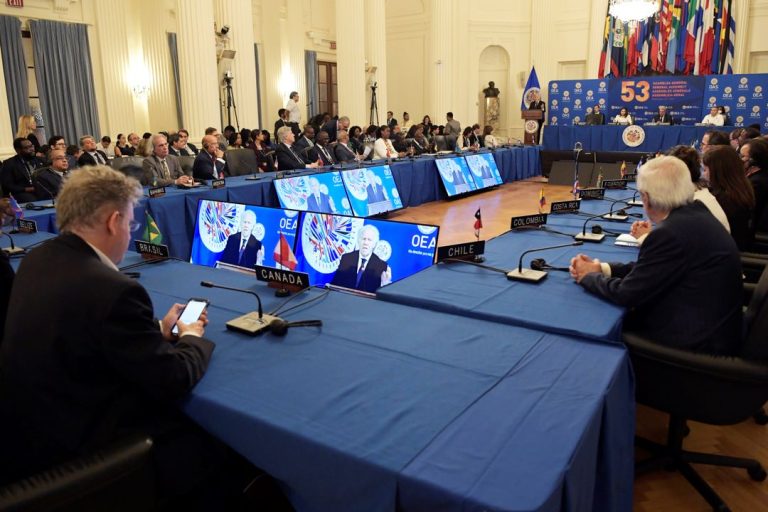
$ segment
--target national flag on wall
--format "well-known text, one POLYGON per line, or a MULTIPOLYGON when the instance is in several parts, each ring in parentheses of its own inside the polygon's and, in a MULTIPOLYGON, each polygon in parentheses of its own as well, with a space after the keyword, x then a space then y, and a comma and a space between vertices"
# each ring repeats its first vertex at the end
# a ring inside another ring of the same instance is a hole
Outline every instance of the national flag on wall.
POLYGON ((609 51, 611 20, 611 15, 606 15, 604 26, 603 41, 600 60, 598 74, 598 78, 602 78, 606 76, 606 66, 607 56, 609 51))
POLYGON ((540 93, 540 86, 538 78, 535 70, 535 66, 532 66, 524 91, 521 103, 521 109, 526 110, 531 100, 530 96, 533 91, 540 93))

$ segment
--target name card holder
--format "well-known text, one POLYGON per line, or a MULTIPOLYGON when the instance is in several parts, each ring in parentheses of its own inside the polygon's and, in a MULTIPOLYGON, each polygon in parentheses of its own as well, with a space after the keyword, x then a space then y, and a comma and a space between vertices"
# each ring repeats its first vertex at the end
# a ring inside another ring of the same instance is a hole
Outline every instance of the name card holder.
POLYGON ((485 240, 458 244, 440 247, 438 247, 437 256, 437 261, 439 262, 447 259, 476 261, 484 255, 485 244, 485 240))
POLYGON ((531 215, 515 217, 511 217, 511 223, 510 228, 513 230, 522 228, 526 228, 536 226, 546 225, 547 221, 547 214, 534 214, 536 215, 531 215))

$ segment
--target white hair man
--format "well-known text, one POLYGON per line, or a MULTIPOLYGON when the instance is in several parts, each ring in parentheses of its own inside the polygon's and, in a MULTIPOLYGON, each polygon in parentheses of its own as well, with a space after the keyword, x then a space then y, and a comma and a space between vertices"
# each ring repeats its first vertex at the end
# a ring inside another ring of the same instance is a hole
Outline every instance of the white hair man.
POLYGON ((277 129, 277 135, 279 143, 275 151, 278 168, 281 171, 303 168, 314 168, 318 167, 318 162, 313 162, 306 156, 307 152, 303 151, 299 148, 295 147, 295 136, 290 126, 285 126, 277 129))
POLYGON ((152 155, 144 159, 142 163, 143 172, 142 185, 149 186, 168 186, 173 185, 186 186, 190 186, 194 183, 192 177, 185 174, 177 157, 169 154, 169 144, 165 135, 159 133, 152 136, 151 140, 153 149, 152 155))
POLYGON ((661 343, 680 348, 719 354, 736 354, 740 348, 742 313, 741 307, 742 293, 740 255, 733 239, 703 204, 693 199, 695 188, 686 165, 679 158, 664 156, 647 162, 638 175, 637 184, 647 217, 656 226, 641 246, 636 262, 607 264, 580 254, 571 260, 570 272, 574 279, 590 292, 629 309, 625 326, 661 343))
POLYGON ((263 244, 256 237, 253 232, 257 224, 257 218, 256 213, 252 210, 246 209, 241 216, 240 227, 240 231, 230 236, 227 240, 225 248, 219 261, 230 264, 252 269, 256 265, 262 265, 264 254, 263 244))
POLYGON ((340 262, 331 284, 336 286, 373 293, 380 287, 389 284, 391 280, 391 270, 387 263, 377 256, 374 251, 379 242, 379 232, 377 228, 369 223, 360 228, 357 235, 357 250, 345 254, 341 257, 340 262))

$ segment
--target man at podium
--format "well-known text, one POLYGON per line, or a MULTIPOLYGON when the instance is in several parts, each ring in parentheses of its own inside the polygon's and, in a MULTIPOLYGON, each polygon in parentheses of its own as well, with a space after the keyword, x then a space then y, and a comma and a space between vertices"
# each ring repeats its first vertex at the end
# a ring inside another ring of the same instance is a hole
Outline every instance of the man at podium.
MULTIPOLYGON (((532 100, 527 108, 530 110, 541 110, 543 114, 546 112, 546 103, 542 100, 538 91, 532 91, 532 100)), ((538 126, 535 143, 540 145, 541 141, 541 133, 542 127, 544 120, 542 115, 541 119, 537 120, 538 126)))

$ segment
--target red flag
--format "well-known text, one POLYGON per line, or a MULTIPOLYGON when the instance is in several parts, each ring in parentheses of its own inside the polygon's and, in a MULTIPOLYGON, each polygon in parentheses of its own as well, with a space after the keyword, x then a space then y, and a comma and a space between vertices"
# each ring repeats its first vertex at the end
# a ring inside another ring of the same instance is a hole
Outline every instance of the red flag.
POLYGON ((482 223, 481 212, 480 208, 478 208, 474 216, 476 220, 475 220, 474 224, 475 236, 479 238, 479 232, 482 227, 483 227, 482 223))
POLYGON ((284 268, 293 271, 297 265, 297 260, 285 236, 281 232, 280 238, 273 252, 273 257, 277 265, 279 265, 284 268))

